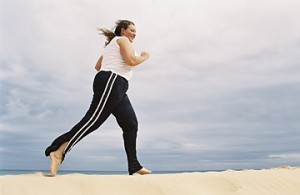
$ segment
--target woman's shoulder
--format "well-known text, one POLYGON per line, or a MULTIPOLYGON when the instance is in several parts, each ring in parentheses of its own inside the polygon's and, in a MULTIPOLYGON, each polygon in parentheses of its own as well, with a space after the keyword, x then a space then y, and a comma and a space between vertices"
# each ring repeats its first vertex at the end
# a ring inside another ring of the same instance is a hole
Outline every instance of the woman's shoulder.
POLYGON ((129 41, 128 37, 122 36, 117 36, 115 38, 118 40, 120 40, 125 41, 123 40, 128 41, 129 41))
POLYGON ((120 37, 117 37, 116 42, 120 45, 121 44, 125 44, 123 43, 127 44, 125 43, 130 43, 129 39, 127 37, 123 36, 118 36, 120 37))

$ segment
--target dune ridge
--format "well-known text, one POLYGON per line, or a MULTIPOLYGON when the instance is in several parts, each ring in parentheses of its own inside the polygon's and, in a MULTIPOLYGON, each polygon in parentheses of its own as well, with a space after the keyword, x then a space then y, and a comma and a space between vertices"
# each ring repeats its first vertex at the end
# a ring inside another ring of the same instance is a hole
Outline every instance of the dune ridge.
POLYGON ((230 170, 219 172, 202 172, 171 174, 155 174, 140 176, 116 175, 93 175, 75 174, 59 175, 55 177, 45 177, 42 173, 19 175, 10 175, 0 176, 1 195, 24 195, 39 194, 43 195, 64 194, 80 195, 84 194, 91 195, 97 194, 110 195, 203 195, 232 195, 236 194, 241 195, 300 195, 300 167, 294 167, 284 166, 278 168, 255 170, 246 170, 238 171, 230 170))

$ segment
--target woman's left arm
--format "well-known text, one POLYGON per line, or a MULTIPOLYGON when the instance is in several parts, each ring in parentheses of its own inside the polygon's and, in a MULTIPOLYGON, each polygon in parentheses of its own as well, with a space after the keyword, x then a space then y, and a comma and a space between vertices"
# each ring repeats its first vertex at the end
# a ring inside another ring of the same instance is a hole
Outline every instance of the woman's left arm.
POLYGON ((100 71, 102 63, 103 57, 103 55, 101 55, 101 56, 98 60, 95 66, 95 69, 98 71, 100 71))
POLYGON ((133 47, 131 43, 127 37, 122 37, 118 39, 117 42, 119 44, 120 48, 120 53, 126 63, 127 64, 131 66, 135 66, 143 62, 149 58, 150 56, 150 54, 149 53, 144 51, 138 56, 135 55, 135 52, 133 47))

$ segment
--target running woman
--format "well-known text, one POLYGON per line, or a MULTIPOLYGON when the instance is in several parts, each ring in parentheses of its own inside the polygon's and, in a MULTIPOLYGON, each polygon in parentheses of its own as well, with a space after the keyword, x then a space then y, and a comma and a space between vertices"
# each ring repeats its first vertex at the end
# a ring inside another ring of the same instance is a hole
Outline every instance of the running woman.
POLYGON ((105 36, 107 40, 103 54, 97 62, 95 68, 98 72, 94 78, 93 87, 93 98, 90 106, 84 117, 69 131, 56 138, 52 143, 45 151, 45 155, 50 157, 50 175, 55 176, 67 153, 81 140, 90 133, 99 128, 104 121, 112 114, 116 119, 123 132, 124 145, 127 157, 129 176, 135 173, 143 175, 152 173, 151 171, 141 166, 137 158, 136 145, 138 126, 137 119, 134 110, 126 93, 128 89, 128 83, 132 76, 132 68, 142 63, 150 57, 149 53, 143 51, 140 55, 136 55, 134 48, 132 44, 136 36, 136 28, 133 22, 126 20, 117 20, 114 32, 106 29, 99 29, 100 33, 105 36))

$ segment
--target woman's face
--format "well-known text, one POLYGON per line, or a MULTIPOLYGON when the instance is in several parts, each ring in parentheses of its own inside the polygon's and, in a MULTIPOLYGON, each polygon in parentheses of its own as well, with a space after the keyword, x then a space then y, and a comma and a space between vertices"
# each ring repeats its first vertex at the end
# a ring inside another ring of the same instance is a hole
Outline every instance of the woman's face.
POLYGON ((122 36, 126 36, 130 41, 131 42, 133 42, 134 38, 135 40, 136 33, 136 29, 134 25, 130 24, 126 30, 122 28, 121 34, 122 36))

